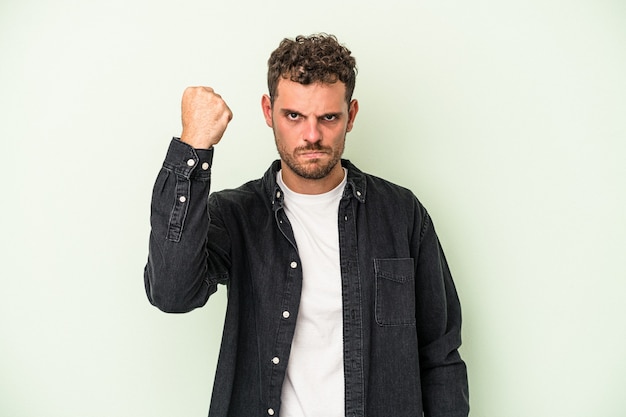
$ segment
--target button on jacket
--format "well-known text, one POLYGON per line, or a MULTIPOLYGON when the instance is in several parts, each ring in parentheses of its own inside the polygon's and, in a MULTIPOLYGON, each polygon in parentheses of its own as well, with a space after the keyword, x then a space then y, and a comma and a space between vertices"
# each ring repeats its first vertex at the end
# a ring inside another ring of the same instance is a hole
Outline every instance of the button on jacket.
MULTIPOLYGON (((185 312, 204 305, 220 283, 228 287, 228 300, 222 341, 209 413, 210 417, 247 417, 280 416, 280 397, 298 312, 302 283, 302 272, 297 245, 283 206, 283 194, 275 180, 281 162, 275 161, 261 179, 251 181, 236 189, 209 194, 213 150, 196 150, 174 137, 153 189, 149 254, 144 276, 147 295, 151 303, 166 312, 185 312)), ((362 172, 344 159, 341 164, 348 170, 346 187, 339 206, 338 221, 343 310, 345 397, 345 416, 352 417, 467 416, 469 407, 466 368, 457 350, 461 343, 461 316, 459 300, 444 256, 428 213, 409 190, 362 172)))

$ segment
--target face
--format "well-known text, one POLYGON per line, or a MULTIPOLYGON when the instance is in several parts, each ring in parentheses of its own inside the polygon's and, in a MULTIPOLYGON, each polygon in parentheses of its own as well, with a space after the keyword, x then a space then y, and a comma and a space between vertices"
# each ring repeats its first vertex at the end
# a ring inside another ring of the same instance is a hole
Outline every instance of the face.
POLYGON ((343 169, 340 163, 345 144, 346 133, 351 130, 358 110, 358 102, 354 100, 348 104, 345 99, 345 84, 341 82, 330 84, 318 83, 304 85, 282 78, 278 84, 276 97, 272 106, 269 96, 265 95, 262 100, 262 105, 266 123, 273 129, 276 145, 282 161, 283 179, 292 190, 304 193, 318 193, 328 191, 340 183, 343 178, 343 169))

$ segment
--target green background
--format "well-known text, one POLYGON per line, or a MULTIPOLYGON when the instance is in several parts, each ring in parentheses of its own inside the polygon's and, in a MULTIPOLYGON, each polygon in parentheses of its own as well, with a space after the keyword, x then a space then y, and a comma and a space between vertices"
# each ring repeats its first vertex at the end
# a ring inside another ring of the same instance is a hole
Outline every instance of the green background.
POLYGON ((361 108, 345 154, 362 169, 411 188, 431 212, 454 275, 464 308, 463 355, 469 365, 472 417, 620 417, 626 415, 626 325, 626 195, 626 2, 601 0, 357 1, 278 2, 274 0, 223 2, 193 0, 154 2, 145 0, 73 1, 4 0, 0 5, 0 117, 2 198, 0 228, 0 417, 114 417, 206 416, 224 314, 225 294, 223 288, 204 308, 185 315, 167 315, 150 306, 144 294, 142 276, 147 254, 150 191, 171 137, 180 133, 180 96, 187 85, 210 85, 224 96, 235 116, 215 154, 214 190, 236 186, 261 174, 277 156, 271 131, 265 126, 260 109, 267 57, 283 37, 322 31, 334 33, 356 54, 359 70, 356 93, 361 108))

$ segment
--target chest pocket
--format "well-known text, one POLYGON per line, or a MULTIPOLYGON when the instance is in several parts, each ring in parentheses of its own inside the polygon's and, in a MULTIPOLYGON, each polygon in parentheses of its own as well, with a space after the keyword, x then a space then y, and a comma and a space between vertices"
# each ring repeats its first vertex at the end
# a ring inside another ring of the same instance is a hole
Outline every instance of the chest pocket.
POLYGON ((376 283, 376 309, 375 314, 377 323, 382 326, 415 325, 416 321, 415 312, 415 301, 414 260, 411 258, 395 258, 391 259, 374 259, 374 264, 376 283))

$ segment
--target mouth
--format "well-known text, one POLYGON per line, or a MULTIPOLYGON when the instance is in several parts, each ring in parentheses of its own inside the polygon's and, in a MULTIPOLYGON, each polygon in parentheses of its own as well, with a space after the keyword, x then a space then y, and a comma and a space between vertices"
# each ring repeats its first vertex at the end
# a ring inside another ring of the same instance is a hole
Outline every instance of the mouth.
POLYGON ((318 144, 313 145, 296 149, 296 156, 306 159, 318 159, 330 154, 330 150, 323 147, 318 144))
POLYGON ((324 157, 328 153, 324 151, 319 151, 315 150, 317 151, 308 151, 300 152, 298 155, 301 157, 308 159, 318 159, 324 157))

